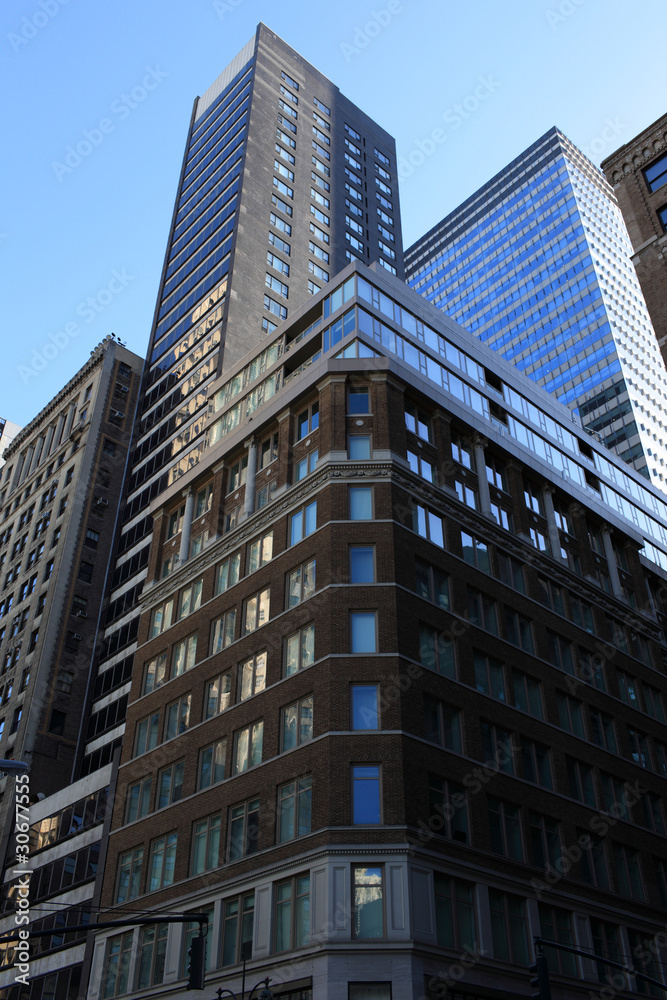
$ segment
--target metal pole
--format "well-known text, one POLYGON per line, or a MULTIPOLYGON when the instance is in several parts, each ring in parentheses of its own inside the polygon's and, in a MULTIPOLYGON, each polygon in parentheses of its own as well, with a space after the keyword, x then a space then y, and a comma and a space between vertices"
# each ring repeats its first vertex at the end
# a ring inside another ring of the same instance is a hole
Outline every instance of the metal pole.
POLYGON ((603 958, 591 953, 536 936, 534 942, 536 946, 547 946, 584 957, 594 962, 598 962, 618 969, 630 975, 657 986, 667 994, 667 986, 664 984, 644 974, 637 971, 632 967, 618 963, 608 959, 603 958))

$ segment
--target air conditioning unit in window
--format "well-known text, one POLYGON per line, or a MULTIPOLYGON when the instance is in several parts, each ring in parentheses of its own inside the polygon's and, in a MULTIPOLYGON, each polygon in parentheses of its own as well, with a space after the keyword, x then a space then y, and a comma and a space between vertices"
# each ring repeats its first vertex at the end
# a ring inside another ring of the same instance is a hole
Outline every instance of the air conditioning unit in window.
POLYGON ((99 497, 95 499, 95 505, 99 507, 108 507, 109 503, 108 499, 101 497, 99 497))
POLYGON ((78 641, 82 641, 83 637, 84 636, 80 633, 74 632, 76 633, 72 633, 72 639, 78 641))
POLYGON ((111 412, 111 416, 115 418, 120 419, 124 418, 124 411, 112 410, 111 412))
POLYGON ((129 391, 129 387, 121 385, 116 385, 116 387, 115 392, 120 395, 121 394, 127 394, 129 391))
POLYGON ((88 617, 87 612, 81 609, 78 609, 74 611, 74 616, 79 618, 81 619, 85 619, 88 617))

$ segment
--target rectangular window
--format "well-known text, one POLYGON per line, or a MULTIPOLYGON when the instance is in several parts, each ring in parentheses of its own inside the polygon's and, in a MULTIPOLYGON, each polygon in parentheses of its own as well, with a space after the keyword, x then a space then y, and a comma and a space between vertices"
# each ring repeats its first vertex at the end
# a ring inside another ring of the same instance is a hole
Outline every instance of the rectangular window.
POLYGON ((356 611, 350 613, 350 653, 377 653, 377 613, 373 611, 356 611))
POLYGON ((589 729, 591 741, 596 744, 613 753, 618 753, 617 745, 612 717, 590 706, 589 707, 589 729))
POLYGON ((153 841, 151 845, 149 875, 147 891, 151 892, 172 884, 174 880, 177 844, 177 833, 175 832, 161 837, 153 841))
POLYGON ((375 730, 379 729, 378 685, 354 684, 350 688, 351 728, 355 730, 375 730))
POLYGON ((267 563, 272 559, 273 553, 273 530, 252 541, 248 546, 246 570, 247 574, 254 572, 259 568, 267 563))
POLYGON ((558 714, 559 724, 562 729, 582 739, 585 739, 584 725, 583 721, 582 702, 559 691, 556 691, 556 703, 558 714))
POLYGON ((304 627, 286 639, 285 648, 285 676, 290 676, 313 663, 314 659, 315 625, 311 624, 304 627))
POLYGON ((422 665, 445 676, 456 679, 455 645, 453 639, 446 635, 441 633, 427 625, 419 624, 419 657, 422 665))
MULTIPOLYGON (((651 760, 650 756, 647 735, 633 728, 628 727, 628 735, 630 747, 630 757, 635 763, 644 768, 651 769, 651 760)), ((611 723, 611 731, 613 736, 613 723, 611 723)), ((612 752, 617 752, 615 744, 612 752)), ((591 721, 593 716, 593 711, 591 708, 591 721)), ((598 713, 601 717, 604 713, 598 713)), ((608 745, 606 749, 612 749, 608 745)))
POLYGON ((425 739, 458 753, 462 753, 462 747, 460 713, 458 709, 436 700, 430 695, 424 694, 424 701, 425 739))
POLYGON ((498 634, 498 626, 497 603, 486 595, 469 587, 467 589, 468 601, 468 618, 471 623, 496 635, 498 634))
POLYGON ((165 729, 164 740, 172 739, 184 732, 190 725, 191 694, 188 693, 169 705, 166 710, 165 715, 165 729))
POLYGON ((162 605, 155 609, 152 614, 151 634, 150 637, 153 638, 160 634, 171 626, 172 622, 174 605, 174 599, 172 598, 162 605))
POLYGON ((491 574, 491 563, 489 547, 486 541, 476 536, 469 534, 465 531, 461 531, 461 535, 462 553, 464 560, 487 574, 491 574))
POLYGON ((220 845, 221 817, 220 812, 193 823, 191 873, 195 875, 218 867, 219 863, 220 845))
POLYGON ((382 866, 352 865, 352 903, 353 907, 352 924, 352 937, 357 940, 370 939, 384 938, 383 870, 382 866))
POLYGON ((237 583, 239 579, 241 553, 239 551, 218 565, 216 572, 216 577, 215 592, 216 596, 222 593, 237 583))
POLYGON ((317 526, 317 501, 313 501, 300 510, 290 516, 290 545, 294 545, 314 532, 317 526))
MULTIPOLYGON (((538 907, 539 911, 540 929, 542 936, 548 940, 555 941, 570 947, 575 947, 572 925, 572 914, 565 910, 539 903, 538 907)), ((575 956, 556 948, 549 948, 547 945, 544 949, 550 973, 565 975, 574 978, 578 977, 577 961, 575 956)))
POLYGON ((285 752, 299 745, 312 739, 313 733, 313 696, 309 695, 297 702, 282 709, 281 714, 281 751, 285 752))
POLYGON ((289 265, 274 254, 269 251, 267 254, 267 264, 274 268, 287 277, 289 276, 290 270, 289 265))
POLYGON ((511 703, 517 708, 537 718, 543 719, 543 710, 541 692, 541 683, 532 677, 514 668, 511 673, 511 703))
POLYGON ((521 897, 489 889, 489 900, 494 958, 521 966, 526 966, 529 961, 525 900, 521 897))
POLYGON ((232 609, 222 616, 212 622, 211 627, 210 656, 219 652, 234 641, 235 633, 236 610, 232 609))
POLYGON ((589 831, 579 830, 577 840, 582 847, 581 866, 581 874, 584 881, 603 889, 609 889, 609 880, 603 840, 599 837, 590 833, 589 831))
POLYGON ((549 789, 553 789, 549 752, 549 748, 542 744, 521 736, 521 753, 524 779, 533 783, 549 789))
POLYGON ((375 583, 375 546, 355 546, 351 545, 348 550, 349 562, 349 582, 355 584, 375 583))
POLYGON ((263 721, 260 720, 236 732, 234 736, 234 747, 233 774, 238 774, 261 763, 262 757, 263 735, 263 721))
POLYGON ((667 183, 667 155, 664 155, 644 170, 644 174, 649 191, 652 193, 658 190, 667 183))
POLYGON ((502 662, 491 656, 474 650, 473 653, 475 680, 476 689, 500 701, 506 701, 506 694, 504 672, 502 662))
POLYGON ((466 483, 457 479, 454 483, 454 488, 460 502, 475 510, 479 509, 479 504, 477 491, 466 483))
POLYGON ((469 843, 469 835, 466 793, 464 787, 456 782, 429 774, 428 780, 429 794, 429 829, 461 843, 469 843))
POLYGON ((319 455, 318 449, 314 449, 299 460, 294 462, 293 470, 294 474, 294 480, 296 483, 315 470, 319 455))
POLYGON ((325 251, 311 241, 309 243, 309 249, 310 253, 324 261, 324 263, 329 263, 329 253, 325 251))
POLYGON ((316 563, 315 559, 311 559, 295 569, 287 575, 287 607, 291 608, 296 606, 311 597, 315 590, 316 567, 316 563))
POLYGON ((204 789, 225 779, 226 754, 226 739, 221 739, 201 751, 200 755, 198 781, 198 789, 204 789))
POLYGON ((278 294, 286 298, 288 297, 289 290, 287 285, 274 276, 266 272, 265 280, 265 284, 278 294))
POLYGON ((415 566, 416 580, 416 591, 419 596, 436 604, 446 610, 450 610, 449 583, 449 577, 434 567, 416 560, 415 566))
POLYGON ((229 842, 228 855, 229 861, 234 861, 258 851, 259 815, 260 799, 256 798, 231 808, 229 815, 229 842))
POLYGON ((412 529, 422 537, 427 539, 443 549, 445 544, 444 527, 443 517, 431 510, 413 502, 412 507, 413 520, 412 529))
POLYGON ((529 653, 534 653, 532 629, 532 624, 528 619, 511 609, 505 608, 504 614, 505 636, 508 641, 529 653))
POLYGON ((597 808, 597 804, 593 777, 593 771, 591 767, 570 757, 566 757, 566 764, 570 796, 593 808, 597 808))
POLYGON ((352 784, 352 822, 356 825, 376 825, 381 823, 381 770, 379 765, 353 765, 351 770, 352 784))
POLYGON ((453 878, 434 871, 434 888, 436 919, 436 935, 438 945, 458 951, 466 950, 475 954, 478 950, 474 901, 474 885, 453 878))
POLYGON ((137 723, 135 733, 135 740, 133 756, 137 756, 153 749, 157 746, 159 734, 159 728, 160 716, 159 712, 156 712, 137 723))
POLYGON ((305 946, 309 941, 310 913, 310 875, 296 877, 275 885, 275 949, 277 953, 305 946))
POLYGON ((177 620, 180 620, 197 610, 201 605, 203 583, 203 579, 199 579, 186 587, 180 593, 178 605, 177 620))
POLYGON ((270 218, 270 223, 276 228, 287 235, 291 237, 291 225, 281 218, 277 216, 273 213, 271 213, 270 218))
POLYGON ((596 634, 592 610, 591 606, 577 597, 574 593, 569 592, 569 598, 570 618, 576 625, 592 634, 596 634))
POLYGON ((290 244, 286 242, 273 233, 269 233, 269 243, 277 249, 285 254, 285 255, 290 256, 291 252, 290 244))
POLYGON ((141 888, 144 852, 143 846, 123 853, 119 856, 117 878, 115 903, 123 903, 140 895, 141 888))
POLYGON ((258 628, 262 626, 269 620, 270 610, 270 588, 264 588, 263 590, 244 601, 243 610, 243 635, 247 635, 258 628))
POLYGON ((371 457, 371 439, 370 435, 363 435, 355 434, 353 435, 348 435, 348 459, 358 461, 369 460, 371 457))
POLYGON ((102 979, 102 996, 104 1000, 127 993, 129 986, 129 973, 133 942, 133 931, 128 931, 123 934, 110 938, 107 943, 102 979))
POLYGON ((533 811, 528 812, 528 826, 530 835, 533 864, 540 868, 550 867, 554 870, 558 870, 557 866, 562 856, 558 824, 556 820, 533 811))
POLYGON ((197 635, 196 633, 174 645, 172 653, 172 678, 177 677, 186 672, 194 667, 196 661, 197 641, 197 635))
POLYGON ((548 659, 553 665, 567 673, 573 675, 574 673, 572 643, 557 634, 547 631, 548 649, 548 659))
POLYGON ((204 713, 205 719, 209 719, 220 713, 228 708, 230 703, 231 681, 231 670, 226 672, 214 678, 206 684, 205 692, 204 713))
POLYGON ((504 773, 514 774, 514 759, 515 749, 510 732, 490 722, 482 720, 480 722, 483 760, 496 764, 504 773))
POLYGON ((268 310, 282 320, 286 319, 287 315, 287 309, 269 296, 265 294, 264 299, 264 308, 268 310))
POLYGON ((181 761, 161 770, 158 775, 158 783, 156 805, 156 809, 160 809, 177 801, 182 797, 182 791, 184 768, 184 761, 181 761))
POLYGON ((267 653, 263 651, 252 656, 239 665, 238 696, 239 701, 245 700, 265 689, 266 681, 266 669, 267 653))
POLYGON ((254 907, 254 892, 243 896, 225 901, 223 905, 222 958, 223 967, 239 963, 244 959, 252 957, 252 950, 254 907))
POLYGON ((518 806, 491 796, 487 796, 487 804, 490 844, 491 850, 514 860, 523 861, 523 849, 520 819, 520 811, 518 806))
POLYGON ((312 779, 309 775, 282 786, 278 789, 278 842, 283 843, 305 835, 311 833, 312 793, 312 779))
POLYGON ((149 813, 152 787, 152 777, 148 776, 140 781, 128 786, 126 797, 126 809, 125 822, 129 823, 145 816, 149 813))
POLYGON ((317 226, 313 222, 309 222, 309 229, 312 235, 313 235, 324 243, 329 245, 330 239, 329 234, 324 231, 317 226))

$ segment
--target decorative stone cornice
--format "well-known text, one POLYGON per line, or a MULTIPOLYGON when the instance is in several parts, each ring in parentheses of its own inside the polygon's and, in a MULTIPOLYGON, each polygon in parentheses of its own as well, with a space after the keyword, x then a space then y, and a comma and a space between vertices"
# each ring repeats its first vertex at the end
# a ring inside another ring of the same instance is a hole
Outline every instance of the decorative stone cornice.
POLYGON ((40 412, 30 423, 20 430, 7 447, 4 453, 6 461, 10 460, 29 438, 39 430, 40 425, 48 420, 54 412, 59 409, 72 393, 78 390, 83 382, 88 380, 95 369, 102 364, 109 344, 118 343, 106 337, 91 354, 91 358, 45 407, 40 412))
POLYGON ((142 595, 142 613, 155 606, 237 548, 279 517, 298 506, 330 482, 355 480, 376 481, 389 480, 404 488, 410 496, 420 500, 473 532, 480 532, 493 544, 522 562, 533 566, 556 583, 571 589, 595 606, 661 642, 662 633, 657 624, 572 571, 563 563, 539 551, 528 541, 503 529, 487 516, 461 503, 451 489, 432 485, 394 462, 330 463, 291 487, 286 492, 246 519, 236 528, 210 543, 199 556, 189 560, 168 577, 145 588, 142 595))
POLYGON ((634 174, 639 170, 643 169, 658 155, 667 149, 667 114, 659 119, 638 135, 633 138, 604 161, 601 166, 611 183, 615 186, 624 181, 626 177, 634 174))

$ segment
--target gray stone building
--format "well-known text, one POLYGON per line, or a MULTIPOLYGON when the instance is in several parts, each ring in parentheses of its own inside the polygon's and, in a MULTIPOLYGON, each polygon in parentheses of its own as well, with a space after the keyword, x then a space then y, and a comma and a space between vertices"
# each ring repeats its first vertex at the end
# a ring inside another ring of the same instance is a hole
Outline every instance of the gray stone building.
MULTIPOLYGON (((49 815, 48 830, 39 842, 44 876, 49 873, 50 906, 38 906, 39 893, 31 886, 33 927, 54 926, 54 941, 62 943, 61 927, 80 921, 92 893, 111 769, 78 782, 85 722, 92 695, 90 672, 129 448, 143 361, 109 336, 91 352, 90 359, 37 416, 12 439, 0 477, 0 757, 27 761, 30 769, 31 823, 49 815)), ((0 856, 3 861, 3 915, 0 931, 15 928, 14 777, 0 776, 0 856)), ((52 969, 52 940, 43 937, 33 943, 32 975, 52 969)), ((7 968, 13 949, 3 944, 0 953, 0 988, 14 981, 14 971, 7 968)), ((80 945, 60 953, 59 963, 75 962, 80 945)))

